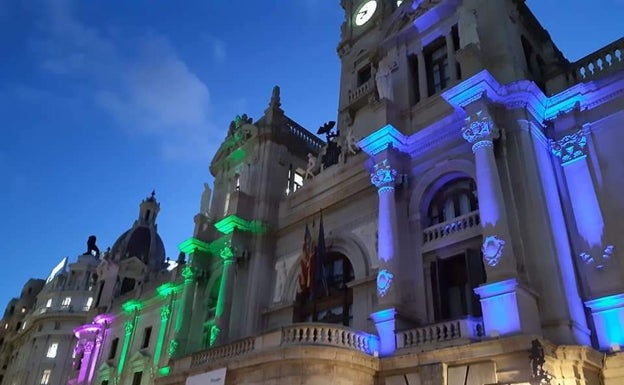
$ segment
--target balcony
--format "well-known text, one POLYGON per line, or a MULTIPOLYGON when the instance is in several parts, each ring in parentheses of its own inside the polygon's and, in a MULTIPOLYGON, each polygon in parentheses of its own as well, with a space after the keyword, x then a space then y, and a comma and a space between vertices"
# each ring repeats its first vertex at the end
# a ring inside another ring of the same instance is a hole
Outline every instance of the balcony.
POLYGON ((371 78, 360 85, 353 90, 354 91, 349 90, 348 94, 348 98, 349 106, 356 109, 368 103, 368 99, 367 96, 373 92, 375 88, 374 79, 371 78))
POLYGON ((621 38, 573 63, 571 65, 574 78, 580 81, 586 81, 593 80, 613 72, 624 68, 624 38, 621 38))
POLYGON ((474 237, 481 235, 479 211, 477 210, 469 213, 429 227, 423 230, 423 252, 434 250, 441 247, 474 237))
POLYGON ((482 318, 468 317, 466 318, 442 322, 405 331, 397 332, 397 349, 417 348, 422 351, 435 349, 448 346, 465 344, 473 341, 480 340, 484 334, 484 328, 482 318))
POLYGON ((194 368, 216 361, 249 354, 282 346, 311 345, 336 347, 360 352, 369 355, 373 355, 378 341, 377 336, 353 330, 343 326, 330 324, 314 323, 310 324, 295 324, 255 337, 248 338, 233 342, 227 345, 217 347, 191 355, 190 367, 194 368))

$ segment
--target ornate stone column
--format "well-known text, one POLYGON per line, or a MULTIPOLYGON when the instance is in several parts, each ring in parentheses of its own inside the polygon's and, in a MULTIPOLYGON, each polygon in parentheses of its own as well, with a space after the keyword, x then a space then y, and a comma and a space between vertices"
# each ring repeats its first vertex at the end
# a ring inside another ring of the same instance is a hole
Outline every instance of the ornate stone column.
POLYGON ((196 281, 195 274, 189 262, 182 268, 182 274, 184 281, 183 287, 182 302, 180 305, 174 330, 175 334, 174 339, 172 339, 168 348, 168 354, 170 358, 176 358, 185 355, 188 338, 189 328, 191 323, 193 302, 195 295, 196 281))
POLYGON ((378 303, 380 308, 396 305, 399 299, 398 293, 393 281, 394 277, 398 270, 398 254, 397 256, 398 242, 395 197, 395 186, 397 175, 397 170, 392 167, 388 158, 382 155, 381 160, 375 163, 373 172, 371 174, 371 182, 378 190, 378 203, 379 207, 378 222, 378 257, 379 269, 377 277, 377 283, 378 303))
POLYGON ((491 118, 481 110, 466 119, 466 124, 462 129, 462 136, 473 145, 472 150, 475 157, 476 179, 480 218, 484 242, 482 248, 488 283, 517 276, 515 259, 512 250, 501 184, 493 149, 493 140, 496 134, 496 129, 491 118))
POLYGON ((378 301, 375 312, 371 314, 371 318, 375 324, 380 340, 378 352, 381 356, 391 355, 396 349, 396 343, 395 332, 398 309, 401 299, 400 287, 397 283, 400 277, 399 264, 400 255, 395 196, 395 186, 398 180, 403 157, 407 156, 400 150, 405 147, 406 137, 390 124, 381 128, 359 142, 359 147, 371 157, 367 162, 367 167, 371 174, 371 183, 377 188, 379 209, 378 216, 378 251, 377 295, 378 301))
POLYGON ((215 323, 212 327, 210 337, 210 345, 212 346, 218 343, 223 343, 227 341, 228 335, 234 285, 235 273, 235 260, 231 245, 227 245, 221 249, 220 253, 223 263, 219 293, 215 313, 215 323))
POLYGON ((587 160, 587 136, 583 129, 573 134, 567 135, 560 139, 550 141, 551 153, 560 160, 568 189, 570 201, 580 240, 579 257, 585 265, 601 270, 607 264, 613 251, 613 246, 605 243, 605 224, 587 160))
POLYGON ((541 331, 536 296, 517 281, 517 265, 513 252, 502 189, 493 149, 493 140, 497 134, 497 129, 481 103, 480 104, 472 107, 481 107, 466 119, 466 123, 462 130, 463 137, 472 144, 472 148, 475 158, 477 191, 483 240, 482 250, 487 279, 487 283, 476 288, 475 292, 480 296, 486 333, 490 335, 503 335, 521 332, 530 333, 537 333, 541 331))
POLYGON ((615 247, 606 233, 606 226, 587 159, 588 130, 582 129, 577 132, 550 142, 551 152, 561 163, 578 235, 576 245, 577 258, 580 260, 588 287, 591 300, 586 301, 585 305, 591 310, 596 335, 601 349, 606 350, 610 349, 619 351, 624 345, 624 333, 621 326, 624 321, 624 295, 616 266, 610 262, 614 258, 615 247))

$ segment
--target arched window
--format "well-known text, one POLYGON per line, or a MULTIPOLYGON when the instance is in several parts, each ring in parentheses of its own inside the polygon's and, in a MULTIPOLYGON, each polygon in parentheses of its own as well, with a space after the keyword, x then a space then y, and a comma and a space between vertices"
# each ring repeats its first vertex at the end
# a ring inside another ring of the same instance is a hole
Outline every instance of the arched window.
POLYGON ((329 252, 325 258, 324 269, 324 274, 325 280, 319 279, 315 279, 315 289, 309 294, 304 295, 300 293, 297 296, 293 317, 293 322, 316 322, 340 324, 347 326, 351 323, 352 315, 352 304, 353 300, 352 289, 347 286, 347 283, 354 279, 354 275, 352 266, 348 258, 341 253, 329 252))
POLYGON ((474 211, 478 210, 478 206, 475 182, 470 178, 462 178, 449 181, 438 190, 431 201, 427 212, 428 222, 425 226, 432 226, 436 224, 445 222, 474 211))

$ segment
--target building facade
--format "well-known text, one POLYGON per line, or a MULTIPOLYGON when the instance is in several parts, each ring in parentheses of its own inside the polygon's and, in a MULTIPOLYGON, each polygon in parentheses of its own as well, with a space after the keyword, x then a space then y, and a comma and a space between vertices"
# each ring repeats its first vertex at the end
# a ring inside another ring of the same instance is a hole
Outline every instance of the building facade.
POLYGON ((337 129, 330 122, 319 129, 324 144, 284 114, 277 87, 263 116, 254 121, 245 116, 235 119, 210 167, 216 183, 209 213, 196 217, 196 234, 179 246, 189 257, 189 281, 183 289, 185 324, 166 375, 155 379, 157 384, 472 384, 619 384, 623 379, 621 350, 624 320, 624 266, 619 258, 624 173, 619 169, 624 101, 623 40, 619 40, 574 63, 567 61, 523 1, 434 0, 408 1, 342 0, 345 16, 338 51, 342 64, 337 129))
POLYGON ((620 39, 574 63, 568 62, 522 0, 341 0, 345 15, 338 47, 341 75, 337 122, 325 122, 314 135, 284 113, 279 87, 275 87, 263 116, 255 120, 244 114, 235 118, 210 166, 214 192, 206 184, 191 237, 180 244, 177 267, 169 272, 155 222, 160 206, 153 195, 141 203, 138 220, 97 263, 92 306, 83 324, 74 327, 70 385, 323 384, 493 385, 498 384, 618 385, 624 383, 624 265, 619 250, 623 249, 624 173, 619 147, 624 138, 624 39, 620 39))

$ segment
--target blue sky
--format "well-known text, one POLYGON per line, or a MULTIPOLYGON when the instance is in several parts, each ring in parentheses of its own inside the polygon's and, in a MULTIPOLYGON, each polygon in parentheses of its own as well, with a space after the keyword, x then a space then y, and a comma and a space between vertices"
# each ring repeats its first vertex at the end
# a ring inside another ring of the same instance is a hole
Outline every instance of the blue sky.
MULTIPOLYGON (((282 87, 282 106, 288 115, 311 130, 336 116, 340 64, 335 51, 343 15, 338 0, 192 1, 148 0, 33 1, 1 0, 0 7, 0 209, 5 218, 0 225, 0 256, 5 260, 0 275, 0 312, 30 276, 44 278, 64 255, 73 260, 86 249, 87 236, 95 234, 103 251, 137 219, 139 202, 154 189, 161 204, 158 227, 171 259, 177 256, 176 245, 192 234, 194 214, 198 211, 203 182, 211 180, 207 166, 234 115, 245 113, 256 119, 267 106, 274 84, 282 87)), ((624 0, 568 1, 562 10, 560 0, 528 0, 529 4, 569 60, 577 59, 620 37, 624 0)))

